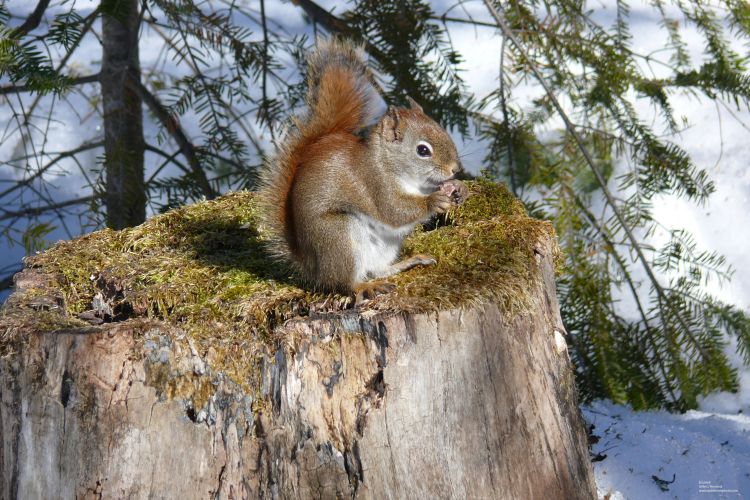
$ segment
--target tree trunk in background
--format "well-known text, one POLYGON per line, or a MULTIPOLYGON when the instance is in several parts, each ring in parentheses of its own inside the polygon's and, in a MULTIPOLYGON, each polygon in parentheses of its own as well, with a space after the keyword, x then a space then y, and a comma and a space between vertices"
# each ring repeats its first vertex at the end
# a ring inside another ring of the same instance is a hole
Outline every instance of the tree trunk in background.
MULTIPOLYGON (((280 327, 289 342, 266 352, 260 364, 248 370, 251 390, 244 390, 226 374, 213 370, 217 353, 201 356, 180 329, 157 320, 135 319, 93 327, 40 332, 43 322, 32 313, 32 328, 16 332, 28 340, 24 348, 0 360, 0 498, 194 498, 531 499, 592 499, 596 494, 585 429, 578 407, 575 384, 560 326, 552 257, 539 256, 537 272, 542 276, 531 292, 536 306, 529 314, 507 318, 494 302, 483 302, 467 308, 420 314, 346 311, 290 321, 280 327)), ((47 303, 51 315, 60 299, 43 296, 45 278, 31 269, 18 276, 16 296, 6 306, 8 317, 47 303)))
POLYGON ((146 195, 144 181, 144 148, 142 102, 139 96, 128 83, 129 80, 140 80, 140 70, 138 50, 138 30, 139 20, 137 0, 104 0, 102 4, 103 46, 103 55, 100 81, 103 101, 105 141, 106 191, 106 221, 109 228, 118 229, 137 225, 145 220, 146 195))

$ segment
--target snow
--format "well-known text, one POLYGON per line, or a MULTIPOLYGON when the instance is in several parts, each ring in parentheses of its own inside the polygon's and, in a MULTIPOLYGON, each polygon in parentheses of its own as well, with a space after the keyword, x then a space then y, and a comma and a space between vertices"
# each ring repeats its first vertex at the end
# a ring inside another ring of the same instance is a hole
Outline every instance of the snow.
POLYGON ((594 426, 593 433, 599 440, 591 446, 599 498, 608 499, 642 499, 745 498, 750 496, 750 416, 702 411, 689 411, 684 414, 672 414, 662 411, 635 412, 629 408, 606 401, 598 401, 581 408, 586 421, 594 426))

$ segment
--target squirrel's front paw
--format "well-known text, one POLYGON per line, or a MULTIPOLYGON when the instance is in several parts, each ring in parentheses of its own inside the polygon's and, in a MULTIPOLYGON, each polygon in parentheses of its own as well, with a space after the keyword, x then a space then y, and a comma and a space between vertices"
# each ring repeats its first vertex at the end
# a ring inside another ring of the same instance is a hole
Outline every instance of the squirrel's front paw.
POLYGON ((450 208, 452 203, 451 200, 451 196, 442 190, 438 190, 430 194, 428 200, 428 210, 432 213, 441 214, 447 212, 450 208))
POLYGON ((469 189, 464 183, 458 180, 450 180, 440 184, 440 190, 444 192, 450 196, 452 202, 456 205, 462 204, 469 196, 469 189))

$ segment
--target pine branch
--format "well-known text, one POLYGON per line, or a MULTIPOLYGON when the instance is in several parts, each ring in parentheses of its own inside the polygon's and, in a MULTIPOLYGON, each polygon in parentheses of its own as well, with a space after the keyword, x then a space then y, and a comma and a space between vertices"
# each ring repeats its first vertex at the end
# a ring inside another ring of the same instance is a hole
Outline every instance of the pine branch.
POLYGON ((69 48, 63 58, 55 69, 55 73, 59 74, 62 69, 67 63, 74 52, 80 45, 81 42, 93 25, 93 24, 100 12, 101 5, 98 5, 84 20, 83 26, 81 29, 81 34, 73 46, 69 48))
MULTIPOLYGON (((33 85, 25 85, 8 85, 0 87, 0 95, 5 95, 13 93, 28 92, 34 92, 39 90, 33 85)), ((78 77, 62 77, 66 79, 66 83, 72 86, 75 85, 98 82, 100 77, 99 73, 78 77)))
MULTIPOLYGON (((238 115, 232 107, 228 107, 227 111, 234 121, 229 124, 237 123, 245 133, 248 139, 253 145, 259 156, 264 156, 264 151, 260 141, 255 134, 242 120, 242 116, 238 115)), ((166 45, 173 49, 176 53, 181 53, 180 49, 174 43, 170 37, 168 36, 159 28, 160 24, 149 18, 144 19, 163 40, 166 45)), ((190 68, 193 73, 193 75, 197 77, 200 71, 189 59, 185 58, 184 61, 190 68)), ((269 68, 268 73, 275 77, 280 81, 286 81, 281 76, 277 75, 269 68)), ((166 27, 172 28, 170 25, 166 27)), ((250 114, 248 112, 243 114, 250 114)))
MULTIPOLYGON (((505 79, 505 61, 504 63, 505 56, 507 37, 503 37, 500 51, 499 76, 499 90, 501 109, 503 120, 506 125, 509 123, 509 115, 506 102, 505 79)), ((515 170, 516 169, 512 141, 509 141, 507 149, 508 163, 509 164, 508 169, 510 178, 511 190, 515 195, 518 195, 517 190, 515 170)))
MULTIPOLYGON (((614 198, 607 185, 606 181, 596 165, 584 142, 545 79, 534 65, 529 65, 531 72, 543 88, 556 111, 563 121, 566 128, 573 138, 578 148, 592 172, 607 202, 627 237, 630 241, 638 259, 641 263, 653 286, 661 303, 668 305, 669 302, 664 289, 655 275, 635 235, 619 209, 614 198)), ((498 9, 493 5, 492 0, 483 0, 504 35, 510 39, 526 60, 531 60, 526 50, 512 31, 503 17, 498 13, 498 9)), ((686 334, 691 340, 701 354, 705 362, 710 363, 712 358, 703 348, 701 344, 695 337, 680 313, 675 313, 675 317, 681 324, 686 334)))
POLYGON ((565 185, 565 190, 593 227, 611 249, 610 255, 613 256, 624 277, 638 310, 647 333, 647 337, 651 347, 664 383, 671 398, 675 403, 679 399, 676 395, 670 379, 665 371, 665 366, 654 340, 656 335, 651 325, 644 307, 641 301, 634 281, 626 263, 621 256, 615 249, 615 243, 605 225, 600 224, 594 215, 586 206, 578 195, 569 187, 565 185))
MULTIPOLYGON (((80 46, 80 42, 89 31, 93 25, 93 23, 98 15, 100 6, 97 6, 85 19, 84 24, 81 30, 81 35, 76 42, 74 46, 69 49, 55 69, 55 74, 59 74, 72 56, 75 50, 80 46)), ((42 93, 38 93, 35 98, 24 117, 23 127, 28 127, 30 119, 34 112, 34 111, 42 99, 43 95, 42 93)))

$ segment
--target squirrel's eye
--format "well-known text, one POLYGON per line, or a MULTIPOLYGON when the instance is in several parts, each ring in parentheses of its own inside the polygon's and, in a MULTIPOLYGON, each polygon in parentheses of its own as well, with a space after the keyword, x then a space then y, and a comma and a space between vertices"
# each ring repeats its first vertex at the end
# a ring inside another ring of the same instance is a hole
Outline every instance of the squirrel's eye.
POLYGON ((428 143, 424 142, 420 142, 417 146, 416 151, 418 155, 419 156, 423 158, 428 158, 432 156, 432 149, 430 145, 428 143))

